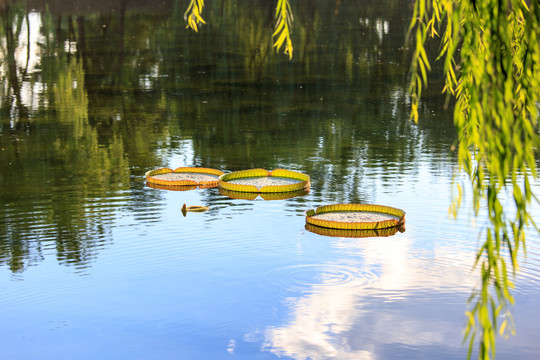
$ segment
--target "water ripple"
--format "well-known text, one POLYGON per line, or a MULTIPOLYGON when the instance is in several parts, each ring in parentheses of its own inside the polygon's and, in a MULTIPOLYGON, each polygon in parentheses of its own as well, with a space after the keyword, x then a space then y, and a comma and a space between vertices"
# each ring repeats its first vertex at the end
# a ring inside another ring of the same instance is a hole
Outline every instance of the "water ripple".
POLYGON ((322 287, 333 287, 337 286, 342 287, 363 287, 368 285, 374 281, 377 277, 373 272, 364 270, 351 266, 331 264, 304 264, 281 267, 269 271, 266 275, 267 280, 291 291, 299 291, 303 292, 316 290, 322 287))

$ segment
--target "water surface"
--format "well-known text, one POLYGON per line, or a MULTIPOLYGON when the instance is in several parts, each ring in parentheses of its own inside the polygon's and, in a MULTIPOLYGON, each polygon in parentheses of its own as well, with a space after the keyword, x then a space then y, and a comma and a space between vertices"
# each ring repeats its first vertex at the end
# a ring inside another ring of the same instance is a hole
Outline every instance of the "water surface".
MULTIPOLYGON (((456 138, 450 114, 436 78, 425 94, 418 125, 408 121, 407 72, 411 53, 404 43, 411 9, 408 1, 311 1, 294 3, 293 60, 271 49, 272 7, 264 2, 207 2, 204 14, 207 23, 197 34, 185 29, 185 2, 127 2, 80 1, 61 6, 58 2, 30 1, 0 5, 0 77, 0 346, 5 359, 464 359, 467 350, 462 341, 467 300, 479 277, 471 268, 486 220, 472 217, 466 202, 457 220, 448 218, 453 178, 460 177, 451 147, 456 138), (310 192, 273 200, 224 192, 217 188, 177 191, 148 187, 143 174, 151 169, 202 166, 227 172, 253 168, 283 168, 311 175, 310 192), (368 203, 392 206, 406 210, 406 230, 389 236, 333 237, 310 232, 305 226, 305 210, 332 203, 368 203), (208 212, 181 214, 182 204, 209 206, 208 212)), ((512 308, 517 334, 498 343, 497 359, 533 359, 540 351, 540 309, 540 236, 529 231, 527 255, 515 280, 516 306, 512 308)))

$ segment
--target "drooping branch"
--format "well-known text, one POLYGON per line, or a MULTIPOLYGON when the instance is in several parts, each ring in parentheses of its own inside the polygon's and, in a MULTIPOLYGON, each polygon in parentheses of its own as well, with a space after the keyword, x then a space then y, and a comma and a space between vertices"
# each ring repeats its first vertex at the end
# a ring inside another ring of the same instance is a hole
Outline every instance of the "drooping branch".
POLYGON ((184 15, 184 20, 188 22, 186 28, 190 28, 196 32, 198 32, 198 25, 202 23, 203 24, 207 24, 201 16, 202 11, 204 6, 204 0, 191 0, 191 1, 184 15))
POLYGON ((276 25, 274 33, 271 35, 276 39, 273 46, 274 46, 278 52, 284 43, 285 45, 284 53, 288 55, 290 60, 293 55, 293 47, 291 37, 291 30, 294 19, 289 1, 287 0, 278 0, 275 16, 276 20, 276 25))
MULTIPOLYGON (((410 33, 414 34, 415 48, 411 70, 411 118, 418 122, 422 88, 427 82, 427 72, 430 68, 425 46, 427 39, 440 36, 441 48, 438 58, 444 62, 445 91, 455 99, 454 120, 458 135, 456 147, 460 167, 468 176, 473 193, 472 204, 477 217, 482 207, 486 209, 488 222, 484 241, 477 253, 475 266, 481 271, 480 288, 471 294, 465 338, 469 342, 469 358, 473 349, 475 339, 479 339, 479 359, 495 357, 496 336, 513 330, 511 320, 508 307, 514 303, 512 277, 518 269, 518 256, 525 248, 525 228, 533 222, 529 213, 530 203, 534 197, 528 178, 537 177, 535 155, 539 147, 537 104, 540 100, 540 48, 538 36, 540 32, 540 18, 535 15, 538 11, 536 2, 531 2, 530 7, 522 0, 497 1, 416 0, 410 33), (515 201, 512 207, 503 207, 503 198, 508 191, 515 201)), ((450 211, 456 216, 462 199, 459 194, 454 200, 450 211)))

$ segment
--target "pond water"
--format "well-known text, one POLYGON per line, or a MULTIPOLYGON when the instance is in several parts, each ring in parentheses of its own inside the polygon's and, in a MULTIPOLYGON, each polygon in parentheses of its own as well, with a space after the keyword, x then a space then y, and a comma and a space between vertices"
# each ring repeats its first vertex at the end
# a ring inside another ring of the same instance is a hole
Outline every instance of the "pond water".
MULTIPOLYGON (((407 73, 411 54, 404 41, 411 12, 410 1, 294 1, 293 60, 271 48, 273 2, 207 2, 202 15, 207 23, 196 33, 185 29, 184 13, 188 1, 51 1, 1 2, 0 55, 0 346, 3 359, 464 359, 468 349, 462 343, 467 300, 479 277, 471 268, 486 220, 473 217, 466 198, 458 219, 448 218, 454 178, 461 179, 451 147, 456 135, 436 73, 421 105, 421 120, 417 125, 408 120, 407 73), (295 170, 311 176, 311 191, 280 198, 235 195, 219 189, 162 190, 146 185, 145 171, 182 166, 209 167, 227 172, 253 168, 295 170), (332 203, 362 203, 386 205, 406 210, 406 231, 384 236, 351 237, 320 234, 306 229, 305 210, 332 203), (181 214, 182 204, 209 206, 207 212, 181 214)), ((529 230, 527 254, 515 279, 515 336, 498 340, 497 359, 530 359, 540 355, 540 235, 529 230)), ((540 209, 534 208, 534 218, 540 218, 540 209)))

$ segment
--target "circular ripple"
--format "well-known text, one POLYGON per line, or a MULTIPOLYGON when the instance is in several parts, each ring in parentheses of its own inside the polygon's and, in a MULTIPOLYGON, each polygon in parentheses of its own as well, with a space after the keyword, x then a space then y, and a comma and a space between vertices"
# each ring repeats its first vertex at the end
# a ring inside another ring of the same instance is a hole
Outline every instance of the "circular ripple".
POLYGON ((347 287, 362 287, 367 285, 375 279, 376 275, 369 271, 350 266, 327 264, 306 264, 302 265, 288 266, 274 269, 267 274, 267 279, 273 283, 288 290, 297 291, 306 291, 319 289, 322 287, 346 286, 347 287))

